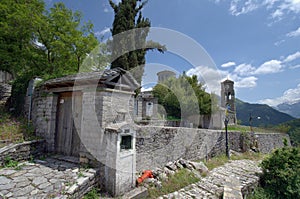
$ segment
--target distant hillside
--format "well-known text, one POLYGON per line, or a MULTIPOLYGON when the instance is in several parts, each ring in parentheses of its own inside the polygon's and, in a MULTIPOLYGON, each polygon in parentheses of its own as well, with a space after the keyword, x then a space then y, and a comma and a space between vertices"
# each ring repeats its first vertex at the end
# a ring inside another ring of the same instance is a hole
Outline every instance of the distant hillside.
POLYGON ((300 118, 300 102, 292 104, 282 103, 284 104, 280 104, 275 108, 280 111, 288 114, 296 118, 300 118))
POLYGON ((249 125, 249 121, 250 113, 252 116, 252 124, 253 126, 257 126, 266 127, 280 124, 295 119, 295 118, 285 113, 280 112, 271 107, 267 105, 261 104, 252 104, 244 102, 238 99, 236 99, 237 120, 241 121, 242 126, 243 125, 249 125))

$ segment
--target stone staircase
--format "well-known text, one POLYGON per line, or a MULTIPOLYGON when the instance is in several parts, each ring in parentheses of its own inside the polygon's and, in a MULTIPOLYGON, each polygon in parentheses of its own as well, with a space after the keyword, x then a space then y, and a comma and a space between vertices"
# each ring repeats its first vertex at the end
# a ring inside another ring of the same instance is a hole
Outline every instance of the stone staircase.
POLYGON ((261 168, 258 166, 258 162, 249 160, 237 160, 235 161, 231 161, 223 166, 214 169, 210 172, 208 176, 202 179, 196 183, 183 188, 178 191, 165 195, 158 199, 165 199, 182 198, 189 199, 187 198, 212 199, 218 199, 223 197, 225 199, 241 199, 245 195, 252 192, 258 185, 259 180, 259 176, 262 172, 261 168))

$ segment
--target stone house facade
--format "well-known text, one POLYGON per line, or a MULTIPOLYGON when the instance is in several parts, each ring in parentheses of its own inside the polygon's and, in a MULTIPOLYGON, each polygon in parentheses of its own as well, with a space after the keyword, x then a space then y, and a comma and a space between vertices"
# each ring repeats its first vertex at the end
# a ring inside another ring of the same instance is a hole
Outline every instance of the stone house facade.
POLYGON ((129 190, 135 186, 135 165, 128 166, 120 170, 120 165, 126 165, 126 162, 135 162, 135 158, 134 129, 129 125, 133 123, 134 90, 140 86, 133 77, 120 67, 102 72, 85 73, 63 77, 47 81, 40 86, 36 88, 31 99, 26 101, 31 101, 31 114, 29 117, 35 127, 37 135, 46 140, 46 151, 48 152, 77 157, 81 163, 93 164, 99 167, 103 180, 102 185, 113 195, 119 195, 129 190))

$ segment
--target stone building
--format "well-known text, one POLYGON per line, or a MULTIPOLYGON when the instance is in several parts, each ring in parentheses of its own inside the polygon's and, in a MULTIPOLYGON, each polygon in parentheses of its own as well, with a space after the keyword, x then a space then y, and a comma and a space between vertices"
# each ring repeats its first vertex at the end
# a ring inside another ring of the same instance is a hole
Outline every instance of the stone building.
POLYGON ((134 109, 135 115, 135 119, 136 121, 151 120, 156 120, 158 119, 157 110, 158 100, 157 98, 153 96, 152 91, 145 91, 143 92, 142 92, 136 97, 134 109))
POLYGON ((235 97, 234 82, 230 80, 227 79, 221 83, 221 107, 225 109, 227 113, 227 116, 229 120, 229 124, 235 124, 237 123, 236 114, 235 97))
MULTIPOLYGON (((134 90, 140 87, 133 77, 125 71, 119 68, 99 72, 86 73, 68 76, 47 81, 40 86, 35 88, 32 98, 31 120, 35 127, 36 134, 45 140, 47 152, 57 153, 66 156, 75 156, 82 163, 91 164, 98 167, 101 189, 107 191, 114 196, 120 196, 136 186, 136 173, 144 170, 162 167, 169 162, 182 158, 187 159, 200 159, 221 154, 225 152, 225 133, 221 130, 214 130, 191 128, 179 128, 149 125, 145 126, 135 125, 134 98, 134 90)), ((283 139, 286 135, 279 134, 257 135, 258 147, 261 151, 267 152, 274 148, 283 146, 283 139), (265 140, 267 140, 268 146, 266 149, 265 140)), ((230 148, 237 151, 243 146, 242 133, 232 132, 230 136, 230 148)), ((151 111, 147 110, 144 114, 151 115, 151 111)), ((221 116, 215 120, 216 124, 220 120, 221 116)))
POLYGON ((160 83, 172 77, 176 77, 176 73, 172 71, 166 70, 162 71, 161 71, 157 73, 158 79, 158 83, 160 83))
POLYGON ((60 78, 47 81, 41 86, 35 89, 32 100, 31 120, 35 127, 37 135, 46 140, 46 151, 64 155, 77 157, 81 163, 93 164, 100 168, 101 182, 103 187, 114 196, 119 195, 135 187, 135 131, 132 124, 133 120, 134 92, 139 86, 135 79, 123 69, 116 68, 102 72, 84 73, 60 78))

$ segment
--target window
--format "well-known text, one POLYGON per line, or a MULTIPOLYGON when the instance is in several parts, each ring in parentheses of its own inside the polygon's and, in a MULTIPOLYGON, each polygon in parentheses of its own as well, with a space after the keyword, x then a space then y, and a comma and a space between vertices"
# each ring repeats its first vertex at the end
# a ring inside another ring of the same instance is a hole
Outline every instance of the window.
POLYGON ((121 137, 121 141, 120 146, 121 144, 121 150, 127 150, 132 149, 132 136, 130 135, 122 135, 121 137))

